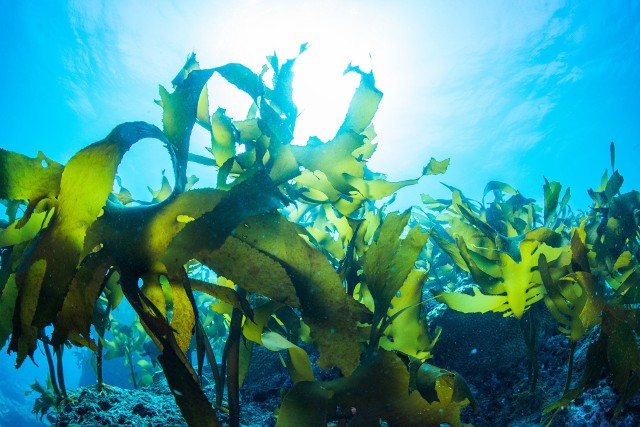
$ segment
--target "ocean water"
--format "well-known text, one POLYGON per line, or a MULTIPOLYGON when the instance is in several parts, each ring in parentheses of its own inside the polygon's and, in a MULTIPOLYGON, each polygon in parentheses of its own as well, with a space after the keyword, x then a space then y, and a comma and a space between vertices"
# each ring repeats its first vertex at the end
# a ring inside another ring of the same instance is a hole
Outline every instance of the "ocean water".
MULTIPOLYGON (((639 1, 595 2, 553 1, 540 2, 495 0, 486 2, 325 0, 305 2, 256 0, 222 1, 79 1, 35 2, 3 0, 0 19, 2 101, 0 105, 0 148, 35 157, 40 149, 49 158, 64 164, 80 149, 105 137, 118 123, 142 120, 162 127, 162 110, 156 103, 159 83, 167 88, 192 51, 204 69, 238 61, 258 73, 274 50, 282 61, 297 55, 301 44, 310 43, 294 67, 293 98, 299 110, 293 144, 303 146, 312 135, 328 142, 340 127, 359 81, 357 73, 342 74, 350 63, 374 72, 376 85, 384 94, 374 121, 377 149, 367 166, 395 181, 417 178, 431 158, 452 160, 445 175, 425 176, 414 186, 401 189, 388 211, 421 204, 421 193, 450 198, 450 190, 440 182, 461 189, 466 196, 479 200, 488 181, 503 181, 542 204, 544 178, 571 188, 571 207, 586 210, 592 202, 586 190, 599 186, 603 171, 610 170, 610 142, 615 142, 615 166, 625 178, 620 192, 640 189, 640 7, 639 1)), ((17 371, 14 354, 6 354, 4 346, 0 361, 5 380, 0 383, 0 403, 3 409, 0 425, 41 425, 30 411, 36 394, 25 395, 33 381, 46 382, 47 364, 41 349, 17 371)), ((151 200, 148 188, 159 189, 164 174, 174 187, 170 155, 159 144, 144 140, 126 154, 117 174, 136 199, 151 200)), ((210 113, 220 107, 233 119, 244 119, 252 100, 217 76, 209 82, 210 113)), ((82 372, 88 373, 88 354, 69 348, 64 356, 66 383, 70 389, 87 384, 82 372)), ((188 173, 199 176, 195 189, 216 186, 216 176, 206 167, 191 163, 188 173)), ((195 131, 190 148, 194 154, 207 155, 211 137, 202 129, 195 131)), ((105 382, 131 388, 125 375, 116 375, 125 365, 112 365, 105 382)), ((132 312, 125 306, 116 313, 129 320, 132 312)))

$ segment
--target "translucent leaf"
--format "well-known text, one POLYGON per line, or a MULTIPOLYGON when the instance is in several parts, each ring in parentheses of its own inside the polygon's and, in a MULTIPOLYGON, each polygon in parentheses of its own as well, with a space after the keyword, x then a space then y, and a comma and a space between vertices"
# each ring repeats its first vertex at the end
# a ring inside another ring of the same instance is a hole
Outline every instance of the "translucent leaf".
POLYGON ((382 179, 368 180, 356 177, 345 176, 345 180, 351 185, 366 199, 371 200, 378 200, 391 195, 400 189, 408 186, 417 184, 420 179, 414 179, 397 182, 390 182, 382 179))
POLYGON ((318 141, 309 143, 305 146, 292 146, 291 149, 298 163, 311 172, 318 171, 322 171, 335 190, 343 194, 347 194, 355 189, 347 181, 342 174, 347 174, 354 177, 364 177, 364 163, 356 159, 352 154, 357 149, 363 145, 363 138, 359 135, 347 132, 338 134, 331 142, 323 143, 318 141))
POLYGON ((32 240, 40 230, 48 225, 51 216, 49 212, 33 213, 26 223, 20 227, 18 227, 21 221, 17 220, 13 222, 7 227, 3 229, 0 229, 0 247, 11 246, 32 240))
MULTIPOLYGON (((174 221, 182 227, 177 235, 169 237, 171 243, 162 257, 162 262, 172 269, 180 268, 192 258, 198 259, 216 249, 220 247, 231 232, 244 218, 262 212, 272 211, 282 206, 282 195, 263 169, 259 169, 244 181, 233 186, 230 191, 216 193, 222 196, 212 202, 216 204, 201 215, 190 214, 195 220, 185 224, 174 221)), ((159 241, 165 241, 164 231, 152 236, 159 241)), ((178 212, 182 214, 187 212, 178 212)))
POLYGON ((470 295, 453 292, 439 294, 437 299, 441 300, 451 308, 457 311, 467 313, 485 313, 489 311, 496 311, 500 312, 506 310, 505 304, 507 303, 507 298, 503 295, 488 295, 482 294, 478 288, 472 287, 474 295, 470 295))
POLYGON ((381 419, 391 426, 438 426, 444 424, 460 427, 460 411, 471 402, 465 396, 461 400, 454 390, 455 384, 442 382, 437 387, 436 392, 438 399, 430 403, 422 397, 417 390, 408 393, 410 380, 408 369, 396 354, 380 350, 380 354, 371 360, 365 361, 350 377, 342 378, 323 384, 323 387, 334 393, 332 400, 340 408, 356 408, 356 412, 349 423, 358 426, 370 426, 377 425, 381 419))
POLYGON ((616 169, 612 175, 607 183, 605 190, 605 195, 611 200, 619 191, 622 185, 624 179, 616 169))
POLYGON ((458 237, 457 241, 457 245, 460 255, 464 260, 467 266, 466 270, 470 272, 476 284, 492 294, 499 293, 503 290, 501 283, 501 277, 502 273, 499 262, 494 263, 494 266, 498 266, 499 272, 498 274, 492 274, 488 271, 489 269, 482 264, 476 261, 480 258, 477 256, 472 256, 473 251, 469 250, 469 246, 462 237, 458 237))
POLYGON ((254 308, 254 317, 252 321, 248 322, 244 322, 242 332, 245 338, 263 346, 262 342, 263 330, 266 326, 274 312, 279 308, 282 307, 282 304, 274 301, 268 301, 254 308))
POLYGON ((504 193, 513 195, 518 194, 518 191, 510 185, 506 183, 498 181, 491 181, 486 184, 483 193, 483 199, 490 191, 496 191, 504 193))
POLYGON ((192 130, 197 118, 200 96, 206 83, 215 70, 191 70, 185 79, 177 84, 173 92, 169 93, 164 87, 160 86, 160 94, 163 111, 163 130, 172 148, 174 155, 172 157, 176 179, 176 186, 179 191, 184 191, 186 184, 186 173, 189 151, 189 143, 192 130))
POLYGON ((470 402, 476 410, 477 408, 476 403, 468 386, 462 377, 458 373, 449 371, 426 363, 421 363, 413 359, 409 364, 409 391, 418 390, 424 399, 431 403, 437 402, 454 405, 464 402, 470 402))
POLYGON ((307 48, 303 44, 297 57, 287 60, 280 69, 274 69, 275 86, 271 94, 270 98, 277 106, 279 111, 281 111, 286 117, 288 126, 292 129, 295 123, 297 116, 297 108, 294 103, 292 95, 293 77, 294 76, 293 67, 299 55, 303 53, 307 48))
POLYGON ((594 276, 587 272, 579 271, 566 276, 559 280, 554 280, 551 276, 545 255, 541 254, 539 260, 539 269, 546 291, 545 302, 552 316, 562 325, 561 330, 571 341, 576 342, 587 334, 587 330, 600 322, 600 316, 605 303, 594 276))
POLYGON ((100 254, 91 254, 84 259, 69 288, 69 292, 65 298, 62 308, 56 319, 56 326, 52 335, 52 345, 61 345, 66 339, 70 339, 95 351, 98 349, 90 336, 90 330, 93 320, 94 307, 102 289, 106 273, 111 262, 100 254))
POLYGON ((226 161, 235 155, 235 148, 238 132, 233 125, 230 118, 226 116, 224 109, 218 108, 211 118, 211 135, 212 153, 218 166, 222 166, 226 161))
POLYGON ((230 83, 246 93, 255 101, 264 94, 264 86, 260 77, 244 65, 235 63, 231 63, 215 69, 218 73, 230 83))
POLYGON ((370 125, 383 95, 375 86, 375 81, 372 72, 368 73, 362 72, 358 67, 354 67, 350 65, 344 73, 355 72, 361 75, 361 81, 350 103, 348 111, 340 130, 344 131, 348 130, 360 134, 370 125))
POLYGON ((262 131, 260 130, 259 123, 258 119, 249 119, 242 121, 233 121, 232 123, 238 132, 238 136, 239 142, 255 141, 262 135, 262 131))
POLYGON ((172 295, 172 303, 173 312, 170 325, 174 329, 174 333, 178 346, 183 353, 186 353, 192 338, 195 322, 195 315, 190 301, 186 291, 182 283, 179 279, 173 279, 169 281, 172 295))
POLYGON ((269 153, 273 162, 269 174, 273 181, 278 185, 286 182, 301 174, 300 169, 295 157, 289 144, 274 143, 269 146, 269 153))
POLYGON ((166 317, 167 313, 167 303, 166 292, 163 288, 162 281, 167 285, 165 277, 161 282, 159 275, 151 273, 143 276, 143 284, 140 290, 149 302, 150 302, 158 309, 160 313, 166 317))
POLYGON ((18 364, 32 351, 34 344, 24 341, 35 341, 35 331, 53 322, 61 308, 83 252, 85 236, 88 229, 103 212, 103 207, 111 191, 117 167, 126 151, 137 141, 144 138, 157 138, 164 141, 164 136, 156 127, 142 122, 133 122, 118 126, 103 140, 93 144, 76 153, 65 167, 61 180, 58 205, 49 226, 42 231, 40 236, 27 256, 22 260, 24 267, 16 279, 20 294, 19 298, 20 304, 16 307, 22 327, 14 333, 10 346, 12 350, 18 350, 18 364), (33 267, 40 262, 44 262, 45 273, 33 267), (41 280, 46 276, 47 281, 41 280))
POLYGON ((450 163, 450 159, 446 159, 442 161, 438 161, 432 157, 427 165, 423 170, 423 175, 436 175, 445 173, 450 163))
POLYGON ((392 299, 403 284, 408 276, 429 236, 421 231, 418 226, 411 228, 406 237, 402 238, 404 229, 408 223, 411 213, 408 209, 402 214, 392 213, 387 216, 382 223, 377 240, 368 249, 363 266, 367 284, 376 304, 376 311, 386 312, 392 299))
POLYGON ((36 158, 32 158, 0 148, 0 199, 11 200, 22 200, 37 201, 44 198, 54 198, 58 195, 60 188, 60 182, 63 171, 63 166, 53 161, 40 152, 36 158))
POLYGON ((544 297, 544 290, 538 267, 539 255, 544 254, 546 258, 561 275, 566 274, 566 268, 569 264, 571 254, 568 246, 555 247, 550 245, 562 242, 561 236, 548 229, 540 228, 527 233, 520 242, 517 248, 519 256, 515 259, 508 253, 500 251, 495 253, 499 255, 495 260, 484 259, 480 262, 475 262, 481 258, 472 256, 474 247, 467 243, 462 238, 458 239, 458 246, 461 255, 467 264, 472 275, 477 284, 490 294, 506 298, 504 306, 491 303, 501 301, 496 299, 478 297, 478 292, 474 297, 468 296, 454 297, 452 308, 459 307, 462 311, 473 310, 473 297, 479 303, 482 310, 486 309, 503 312, 505 316, 512 315, 519 319, 530 306, 544 297))
POLYGON ((232 236, 226 239, 222 247, 210 252, 203 252, 197 257, 200 261, 226 277, 232 278, 240 287, 250 292, 267 296, 275 301, 295 307, 299 307, 300 303, 294 286, 288 274, 282 265, 267 255, 240 240, 232 236))
POLYGON ((253 311, 248 301, 231 288, 222 286, 217 286, 209 283, 194 279, 190 279, 193 290, 205 293, 218 299, 242 311, 245 316, 253 321, 254 316, 253 311))
POLYGON ((562 186, 561 184, 555 181, 550 182, 545 178, 545 183, 543 187, 544 193, 544 221, 545 225, 548 224, 553 214, 555 214, 562 186))
POLYGON ((294 384, 303 381, 315 381, 309 357, 305 351, 278 334, 273 332, 266 332, 262 334, 262 345, 272 351, 288 350, 291 365, 289 369, 294 384))
POLYGON ((425 323, 421 317, 421 311, 422 289, 428 274, 423 270, 412 270, 392 301, 387 314, 391 318, 397 313, 402 312, 394 318, 390 326, 385 330, 380 342, 381 347, 388 351, 395 350, 411 356, 423 361, 430 357, 430 352, 436 342, 430 338, 425 323))

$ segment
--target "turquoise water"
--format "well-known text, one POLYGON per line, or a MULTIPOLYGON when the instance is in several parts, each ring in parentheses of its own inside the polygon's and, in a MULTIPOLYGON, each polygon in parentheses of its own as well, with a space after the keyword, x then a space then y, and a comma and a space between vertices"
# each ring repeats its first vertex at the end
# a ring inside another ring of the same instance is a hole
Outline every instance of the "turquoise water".
MULTIPOLYGON (((159 82, 167 86, 190 52, 196 52, 203 68, 241 61, 257 72, 274 48, 282 58, 294 56, 301 42, 311 43, 297 65, 296 101, 300 111, 297 142, 302 144, 310 134, 329 139, 343 118, 356 81, 340 74, 350 61, 375 71, 377 85, 385 94, 375 123, 379 147, 369 166, 398 180, 417 176, 430 157, 452 157, 447 175, 423 179, 417 187, 400 192, 397 205, 419 204, 419 193, 447 195, 439 180, 462 189, 470 197, 481 198, 484 184, 490 180, 506 181, 526 195, 541 200, 543 176, 572 187, 573 206, 584 209, 588 203, 587 189, 598 185, 601 174, 609 165, 609 142, 616 142, 616 165, 626 179, 623 192, 640 186, 640 3, 635 1, 563 2, 472 2, 380 1, 269 2, 256 0, 233 2, 111 2, 105 1, 3 2, 0 29, 2 100, 0 107, 0 147, 33 156, 40 150, 62 164, 82 147, 105 136, 118 123, 141 119, 160 125, 161 111, 154 103, 159 82)), ((126 157, 119 174, 143 198, 147 185, 158 188, 162 170, 170 170, 169 159, 162 150, 150 145, 137 148, 126 157)), ((19 375, 13 372, 11 356, 2 355, 2 370, 11 373, 11 388, 1 385, 5 398, 23 405, 22 393, 35 377, 44 378, 46 365, 23 367, 19 375)), ((247 102, 219 82, 214 82, 213 102, 240 118, 247 102)), ((68 385, 73 387, 78 375, 71 358, 68 385)), ((202 135, 194 149, 202 153, 208 141, 202 135)), ((201 175, 201 186, 212 185, 213 178, 201 175)))
MULTIPOLYGON (((484 183, 493 178, 507 182, 538 200, 543 176, 572 187, 576 205, 587 206, 586 188, 597 184, 600 174, 608 165, 608 142, 615 141, 618 148, 618 165, 631 187, 640 181, 640 173, 634 164, 640 145, 640 7, 636 1, 603 2, 491 2, 479 7, 466 2, 348 2, 276 2, 159 2, 150 7, 146 2, 88 2, 11 2, 4 7, 1 44, 4 93, 0 112, 5 124, 0 130, 1 146, 34 155, 38 148, 62 162, 87 143, 102 138, 115 124, 132 119, 159 123, 160 111, 152 102, 157 96, 157 83, 168 85, 190 51, 196 52, 203 66, 217 66, 229 62, 243 62, 258 72, 268 54, 276 50, 281 57, 293 56, 303 41, 312 44, 295 68, 300 85, 298 133, 302 143, 309 134, 332 135, 344 115, 355 81, 341 78, 341 72, 351 60, 366 68, 373 65, 379 88, 386 94, 375 121, 380 146, 371 166, 399 180, 417 175, 430 156, 452 158, 451 168, 443 180, 479 197, 484 183), (340 82, 340 92, 331 89, 340 82)), ((235 106, 237 94, 222 86, 213 96, 216 102, 238 117, 245 108, 235 106)), ((442 191, 435 180, 423 180, 418 192, 442 191)), ((416 203, 416 197, 403 193, 406 203, 416 203)))

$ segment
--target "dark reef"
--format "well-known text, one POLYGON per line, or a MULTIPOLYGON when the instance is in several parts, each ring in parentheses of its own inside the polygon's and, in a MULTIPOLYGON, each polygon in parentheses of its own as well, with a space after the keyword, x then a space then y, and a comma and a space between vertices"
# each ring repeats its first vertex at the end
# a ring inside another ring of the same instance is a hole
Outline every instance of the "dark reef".
MULTIPOLYGON (((148 387, 135 390, 109 386, 99 393, 95 387, 82 387, 71 395, 71 402, 66 404, 60 412, 49 414, 53 421, 53 425, 61 427, 100 426, 187 426, 173 397, 162 372, 157 372, 153 377, 153 383, 148 387)), ((275 426, 274 410, 279 406, 281 399, 278 384, 288 380, 288 375, 282 366, 276 354, 265 350, 259 350, 254 353, 249 381, 241 388, 241 424, 247 426, 275 426), (270 378, 257 373, 266 370, 273 374, 270 378)), ((203 379, 203 390, 211 402, 215 400, 215 389, 210 369, 205 367, 203 379)), ((220 410, 217 415, 221 422, 228 423, 228 411, 220 410)))
MULTIPOLYGON (((441 335, 438 350, 434 352, 434 364, 463 374, 478 404, 477 411, 468 406, 462 413, 462 420, 477 427, 509 426, 514 427, 554 426, 573 427, 634 427, 640 425, 640 395, 629 401, 613 424, 609 419, 619 398, 608 379, 602 379, 596 387, 587 391, 555 416, 542 415, 543 407, 561 397, 566 374, 568 353, 567 340, 562 334, 548 327, 540 333, 552 333, 550 337, 540 340, 538 350, 540 366, 539 388, 534 393, 530 393, 528 379, 529 359, 523 345, 517 322, 497 314, 483 315, 466 315, 447 309, 434 321, 450 333, 441 335)), ((84 387, 73 393, 72 400, 58 414, 50 413, 52 425, 59 427, 136 426, 186 426, 162 374, 158 371, 151 386, 137 390, 110 387, 99 393, 92 387, 84 387)), ((280 406, 282 392, 291 387, 291 381, 277 354, 256 346, 252 357, 251 366, 241 390, 241 425, 249 427, 275 426, 274 410, 280 406)), ((589 341, 585 340, 576 348, 574 382, 581 376, 589 341)), ((209 400, 214 401, 214 386, 208 385, 203 388, 209 400)), ((224 426, 228 421, 227 411, 218 411, 217 414, 224 426)), ((205 367, 205 384, 211 371, 205 367)), ((312 362, 318 356, 310 351, 312 362)), ((314 368, 319 375, 321 370, 313 363, 314 368)))

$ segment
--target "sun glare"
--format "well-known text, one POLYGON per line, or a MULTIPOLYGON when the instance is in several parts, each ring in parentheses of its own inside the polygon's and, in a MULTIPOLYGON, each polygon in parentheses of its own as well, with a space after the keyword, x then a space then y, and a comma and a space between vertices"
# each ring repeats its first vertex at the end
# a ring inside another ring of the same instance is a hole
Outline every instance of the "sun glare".
MULTIPOLYGON (((300 57, 296 66, 293 95, 299 110, 294 142, 296 144, 304 144, 310 136, 316 136, 324 141, 331 139, 335 134, 344 119, 351 98, 359 81, 359 77, 352 73, 342 75, 350 61, 346 60, 346 55, 335 55, 336 49, 329 43, 323 43, 322 51, 309 51, 300 57)), ((368 64, 362 64, 366 70, 368 64)))
MULTIPOLYGON (((344 71, 351 62, 366 71, 371 70, 374 39, 377 43, 376 49, 380 49, 378 38, 372 39, 370 32, 362 31, 363 27, 353 23, 364 19, 362 7, 340 7, 340 13, 332 12, 333 8, 310 2, 268 5, 256 0, 251 6, 255 13, 241 17, 237 27, 244 28, 256 28, 260 23, 269 22, 269 31, 260 32, 258 38, 255 31, 240 32, 217 28, 220 34, 233 34, 233 37, 219 39, 225 50, 242 52, 243 62, 251 64, 254 72, 259 72, 261 67, 266 61, 266 55, 272 54, 274 47, 281 64, 297 55, 301 44, 308 43, 308 49, 296 60, 293 96, 299 111, 296 127, 294 144, 305 144, 310 136, 316 136, 325 142, 333 137, 344 119, 351 98, 359 81, 358 77, 352 73, 343 76, 344 71)), ((243 96, 217 91, 214 95, 222 102, 227 102, 227 114, 235 119, 241 119, 248 109, 243 96)), ((216 45, 201 58, 221 59, 218 51, 223 47, 216 45)), ((264 83, 271 84, 268 76, 264 83)))

